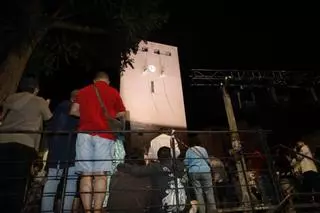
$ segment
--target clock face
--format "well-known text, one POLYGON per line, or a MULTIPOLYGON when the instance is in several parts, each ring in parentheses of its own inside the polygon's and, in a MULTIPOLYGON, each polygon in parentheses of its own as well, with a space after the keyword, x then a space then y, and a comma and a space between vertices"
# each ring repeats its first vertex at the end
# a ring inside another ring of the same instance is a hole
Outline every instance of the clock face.
POLYGON ((149 72, 155 72, 156 71, 156 67, 153 65, 148 65, 148 67, 147 68, 149 72))

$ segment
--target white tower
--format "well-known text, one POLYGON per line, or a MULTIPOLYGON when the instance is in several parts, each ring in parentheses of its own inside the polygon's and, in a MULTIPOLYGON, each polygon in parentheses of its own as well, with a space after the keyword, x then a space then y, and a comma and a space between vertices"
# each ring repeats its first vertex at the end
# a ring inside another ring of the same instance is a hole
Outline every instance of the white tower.
POLYGON ((132 129, 149 128, 161 126, 186 129, 186 120, 180 69, 177 47, 151 42, 140 42, 138 54, 131 56, 134 60, 133 64, 134 68, 128 67, 122 75, 120 82, 120 92, 126 107, 129 113, 132 129))

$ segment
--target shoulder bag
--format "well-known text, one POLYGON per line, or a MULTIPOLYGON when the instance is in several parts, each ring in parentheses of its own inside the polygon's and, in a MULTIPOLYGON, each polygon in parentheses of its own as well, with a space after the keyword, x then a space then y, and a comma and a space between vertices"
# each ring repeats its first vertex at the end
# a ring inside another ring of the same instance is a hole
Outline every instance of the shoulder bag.
POLYGON ((206 157, 201 153, 200 149, 199 151, 196 147, 191 147, 191 150, 195 151, 196 154, 201 158, 205 160, 211 171, 212 174, 213 172, 213 168, 211 164, 210 163, 208 158, 204 158, 206 157))
POLYGON ((108 111, 102 100, 101 96, 98 89, 94 83, 93 85, 94 89, 99 102, 103 112, 105 119, 108 124, 110 129, 113 131, 121 131, 123 126, 121 122, 117 119, 113 118, 109 115, 108 111))

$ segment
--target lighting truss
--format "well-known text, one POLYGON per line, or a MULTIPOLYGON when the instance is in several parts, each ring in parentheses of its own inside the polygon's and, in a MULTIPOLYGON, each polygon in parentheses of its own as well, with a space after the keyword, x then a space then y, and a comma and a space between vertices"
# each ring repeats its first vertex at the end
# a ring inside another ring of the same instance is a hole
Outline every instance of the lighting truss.
POLYGON ((249 87, 258 88, 274 87, 297 88, 308 88, 316 86, 320 83, 320 74, 312 71, 289 71, 277 70, 279 71, 271 70, 223 70, 201 69, 192 69, 190 76, 192 86, 208 86, 219 87, 227 83, 229 87, 238 87, 245 88, 249 87))

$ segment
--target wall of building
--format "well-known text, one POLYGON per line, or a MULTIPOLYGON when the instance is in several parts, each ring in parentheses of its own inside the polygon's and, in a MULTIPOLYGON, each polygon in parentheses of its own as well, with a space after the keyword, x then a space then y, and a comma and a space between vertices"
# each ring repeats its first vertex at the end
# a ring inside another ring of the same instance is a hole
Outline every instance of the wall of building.
POLYGON ((184 103, 178 53, 177 47, 151 42, 140 42, 138 54, 131 56, 134 60, 133 64, 134 68, 128 67, 122 75, 120 81, 120 92, 127 110, 129 111, 131 124, 131 129, 155 129, 159 127, 187 128, 184 103), (151 65, 155 68, 154 72, 146 71, 144 70, 151 65))

